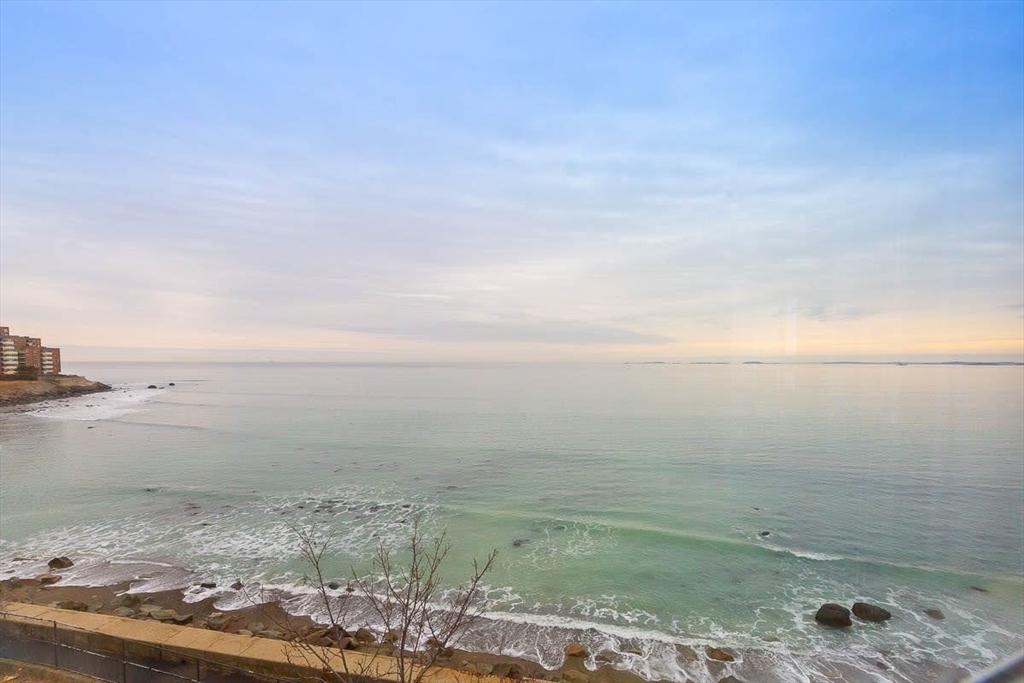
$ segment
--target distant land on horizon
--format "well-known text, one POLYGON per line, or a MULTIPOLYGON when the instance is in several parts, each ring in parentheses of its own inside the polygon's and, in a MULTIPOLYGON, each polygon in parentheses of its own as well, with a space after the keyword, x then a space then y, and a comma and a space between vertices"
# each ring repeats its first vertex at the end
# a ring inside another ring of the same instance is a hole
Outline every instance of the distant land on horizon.
POLYGON ((1024 361, 1002 360, 840 360, 820 360, 804 359, 782 360, 698 360, 574 361, 554 360, 550 361, 480 360, 337 360, 215 359, 164 359, 133 360, 96 360, 76 361, 76 365, 110 365, 205 364, 269 364, 290 365, 421 366, 550 365, 709 365, 719 366, 728 365, 745 366, 768 365, 825 365, 860 366, 1024 366, 1024 361))

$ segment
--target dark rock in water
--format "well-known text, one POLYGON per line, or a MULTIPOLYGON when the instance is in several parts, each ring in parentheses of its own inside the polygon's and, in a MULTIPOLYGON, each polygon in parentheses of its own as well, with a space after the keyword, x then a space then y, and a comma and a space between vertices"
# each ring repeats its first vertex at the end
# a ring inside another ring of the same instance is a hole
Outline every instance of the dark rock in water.
POLYGON ((762 537, 767 537, 771 536, 771 532, 769 531, 762 531, 758 534, 762 537))
POLYGON ((706 647, 705 652, 708 658, 711 659, 724 662, 730 662, 735 661, 735 657, 727 650, 715 647, 706 647))
POLYGON ((152 384, 147 386, 147 389, 156 389, 159 388, 155 385, 152 385, 152 384))
POLYGON ((587 649, 582 644, 576 643, 570 643, 564 647, 564 652, 567 657, 579 657, 584 658, 589 656, 587 649))
POLYGON ((204 582, 202 582, 198 585, 202 588, 207 589, 217 588, 217 584, 214 582, 208 581, 204 582))
POLYGON ((924 613, 931 618, 938 620, 942 620, 945 619, 944 613, 938 609, 931 608, 929 609, 925 609, 924 613))
POLYGON ((886 609, 867 603, 861 602, 857 602, 853 604, 852 613, 861 619, 872 622, 882 622, 891 618, 891 613, 886 609))
POLYGON ((368 508, 369 513, 370 512, 376 512, 380 510, 382 506, 378 505, 373 505, 368 508))
POLYGON ((513 547, 521 547, 525 544, 529 543, 529 539, 517 539, 512 542, 513 547))
POLYGON ((175 383, 174 382, 170 382, 169 384, 168 382, 168 386, 175 386, 175 383))
POLYGON ((411 504, 403 504, 400 506, 404 509, 406 509, 411 508, 411 504))
POLYGON ((83 602, 72 600, 67 600, 56 603, 58 608, 68 610, 85 612, 89 610, 89 606, 83 602))
POLYGON ((333 581, 328 582, 327 587, 333 590, 337 590, 337 589, 341 588, 342 585, 340 581, 335 580, 331 580, 333 581))
POLYGON ((143 489, 146 492, 155 492, 157 489, 154 487, 147 487, 143 489))
POLYGON ((818 622, 831 627, 848 627, 852 625, 852 621, 850 615, 850 610, 843 606, 833 603, 825 603, 817 611, 814 618, 818 622))
POLYGON ((355 591, 355 587, 353 585, 349 584, 347 584, 345 590, 347 593, 351 593, 355 591))
POLYGON ((970 588, 975 591, 983 593, 988 593, 991 592, 987 589, 983 587, 975 585, 971 585, 970 588))
POLYGON ((50 569, 64 569, 72 567, 74 564, 72 560, 65 556, 61 556, 50 559, 47 564, 50 569))

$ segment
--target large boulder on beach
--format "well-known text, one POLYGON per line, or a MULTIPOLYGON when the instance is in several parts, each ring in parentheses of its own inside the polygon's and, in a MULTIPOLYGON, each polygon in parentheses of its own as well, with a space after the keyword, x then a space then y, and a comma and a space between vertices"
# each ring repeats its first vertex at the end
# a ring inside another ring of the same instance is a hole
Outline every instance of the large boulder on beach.
POLYGON ((74 564, 72 560, 66 556, 61 556, 59 557, 55 557, 48 561, 48 567, 53 570, 62 569, 66 569, 72 567, 74 564))
POLYGON ((61 609, 84 612, 89 611, 89 605, 83 602, 72 600, 66 600, 64 601, 58 602, 56 606, 61 609))
POLYGON ((357 630, 354 635, 355 640, 361 643, 372 643, 376 641, 376 636, 367 628, 364 627, 357 630))
POLYGON ((819 608, 814 617, 817 622, 832 627, 848 627, 852 625, 851 614, 850 610, 843 606, 833 603, 825 603, 819 608))
POLYGON ((866 621, 875 622, 884 622, 892 617, 891 613, 885 609, 868 603, 860 602, 855 602, 851 610, 855 616, 866 621))
POLYGON ((523 678, 524 673, 521 667, 517 663, 499 662, 492 667, 491 675, 501 678, 519 679, 523 678))
POLYGON ((285 634, 280 631, 272 629, 256 632, 256 636, 262 638, 278 640, 285 640, 286 638, 285 634))
POLYGON ((160 621, 173 621, 178 616, 174 609, 170 609, 159 608, 149 611, 148 615, 153 619, 160 621))
POLYGON ((118 603, 120 607, 133 608, 138 608, 143 602, 141 595, 127 593, 122 595, 118 603))
POLYGON ((735 661, 735 657, 728 651, 722 648, 712 647, 705 647, 706 656, 710 659, 725 662, 730 662, 735 661))
POLYGON ((229 615, 219 612, 214 612, 207 616, 204 622, 206 627, 211 630, 219 631, 224 629, 224 628, 231 618, 229 615))
POLYGON ((42 585, 49 585, 54 584, 60 581, 62 577, 60 575, 52 574, 44 574, 36 577, 38 582, 42 585))
POLYGON ((559 673, 559 681, 566 683, 589 683, 590 679, 586 672, 573 669, 568 669, 559 673))
POLYGON ((589 656, 587 649, 582 645, 578 643, 570 643, 564 647, 564 652, 567 657, 577 657, 584 658, 589 656))

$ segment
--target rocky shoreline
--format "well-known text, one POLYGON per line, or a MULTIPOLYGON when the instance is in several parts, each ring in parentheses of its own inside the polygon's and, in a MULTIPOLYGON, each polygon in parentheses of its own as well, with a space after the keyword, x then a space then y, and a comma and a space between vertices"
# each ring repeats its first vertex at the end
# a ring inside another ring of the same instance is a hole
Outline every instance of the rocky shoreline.
MULTIPOLYGON (((133 581, 103 586, 62 585, 61 571, 75 565, 69 557, 55 557, 49 561, 50 572, 30 578, 10 578, 0 581, 0 605, 12 601, 200 628, 238 635, 297 642, 365 653, 388 655, 394 653, 394 634, 376 632, 361 624, 347 624, 335 631, 305 616, 292 615, 271 595, 254 594, 245 608, 225 610, 216 606, 223 595, 187 603, 185 591, 179 588, 149 593, 128 593, 133 581)), ((622 667, 614 652, 589 650, 578 642, 557 643, 565 656, 560 666, 551 670, 526 658, 451 648, 441 653, 436 665, 476 675, 493 675, 514 680, 526 678, 564 683, 644 683, 648 680, 622 667)), ((762 679, 764 672, 734 669, 746 660, 770 662, 772 656, 769 650, 736 650, 709 645, 677 646, 678 654, 688 662, 703 663, 701 676, 682 679, 707 683, 750 683, 762 679)), ((881 607, 857 601, 852 610, 834 603, 825 603, 813 617, 823 628, 849 629, 851 613, 864 623, 888 621, 892 615, 881 607)), ((926 678, 937 683, 956 683, 970 678, 967 669, 922 661, 916 665, 911 679, 926 678)), ((837 665, 829 666, 836 681, 861 681, 863 672, 837 665)), ((890 669, 887 653, 882 650, 872 666, 879 675, 890 669)), ((244 596, 249 587, 238 581, 230 586, 232 592, 244 596)), ((928 616, 939 621, 945 617, 938 610, 928 610, 928 616)), ((194 584, 205 589, 218 588, 212 581, 194 584)), ((15 562, 36 560, 15 557, 15 562)), ((764 680, 780 680, 769 675, 764 680)))
POLYGON ((66 375, 33 379, 10 379, 0 380, 0 407, 10 407, 113 390, 111 386, 79 376, 66 375))
MULTIPOLYGON (((239 609, 221 610, 216 605, 221 596, 214 596, 195 602, 185 602, 185 591, 178 589, 149 593, 127 593, 133 582, 107 586, 62 586, 59 562, 51 572, 32 579, 8 579, 0 582, 0 603, 21 602, 167 623, 251 637, 285 640, 360 652, 386 655, 393 652, 392 638, 356 624, 335 632, 305 615, 290 614, 277 600, 261 601, 267 596, 254 596, 251 605, 239 609)), ((512 680, 531 679, 552 681, 558 683, 647 683, 647 679, 625 670, 606 652, 589 652, 582 644, 561 643, 565 657, 557 669, 547 669, 527 658, 452 648, 443 652, 436 662, 438 666, 476 675, 492 675, 512 680)), ((759 659, 768 653, 755 650, 739 651, 724 647, 679 645, 680 654, 690 661, 702 660, 704 674, 686 682, 717 683, 754 683, 765 675, 734 672, 731 663, 740 664, 743 659, 759 659)), ((912 679, 926 678, 937 683, 954 683, 968 680, 970 671, 922 662, 912 679)), ((837 665, 829 677, 839 681, 866 681, 861 672, 837 665)), ((881 652, 876 664, 877 673, 882 674, 890 668, 881 652)), ((247 588, 240 581, 229 588, 243 593, 247 588)), ((863 603, 857 603, 857 611, 864 611, 863 603)), ((768 676, 762 679, 776 681, 777 677, 768 676)), ((878 619, 882 613, 871 613, 878 619)))
MULTIPOLYGON (((308 617, 288 614, 279 603, 272 601, 230 611, 220 611, 214 606, 218 598, 212 597, 196 602, 185 602, 183 591, 178 589, 149 593, 128 593, 131 582, 105 586, 61 586, 60 565, 53 567, 54 572, 31 579, 13 578, 0 581, 0 605, 11 602, 40 604, 59 608, 169 623, 246 636, 295 641, 359 652, 388 655, 393 652, 392 638, 362 627, 336 633, 308 617)), ((645 683, 645 679, 602 662, 595 672, 583 666, 589 654, 580 644, 566 644, 564 665, 553 671, 527 659, 451 648, 440 655, 437 665, 478 675, 492 675, 514 680, 527 678, 565 683, 645 683)), ((742 683, 737 679, 727 675, 720 683, 742 683)))

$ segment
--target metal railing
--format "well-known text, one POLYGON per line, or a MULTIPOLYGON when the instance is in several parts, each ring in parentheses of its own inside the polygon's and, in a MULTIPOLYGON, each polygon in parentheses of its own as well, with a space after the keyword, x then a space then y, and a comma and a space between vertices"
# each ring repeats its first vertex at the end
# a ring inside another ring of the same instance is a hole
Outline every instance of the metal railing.
POLYGON ((217 662, 173 649, 88 630, 66 623, 0 612, 0 658, 47 666, 114 683, 291 683, 301 679, 268 675, 222 662, 217 662))
POLYGON ((1016 654, 1015 656, 997 664, 985 671, 972 678, 970 683, 1019 683, 1024 681, 1024 650, 1016 654))

